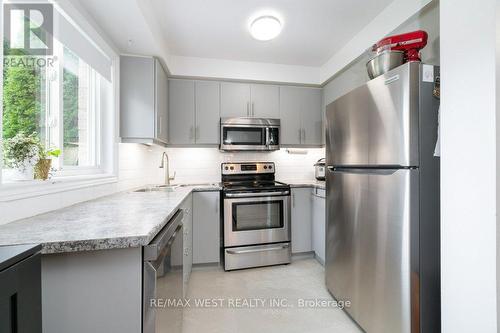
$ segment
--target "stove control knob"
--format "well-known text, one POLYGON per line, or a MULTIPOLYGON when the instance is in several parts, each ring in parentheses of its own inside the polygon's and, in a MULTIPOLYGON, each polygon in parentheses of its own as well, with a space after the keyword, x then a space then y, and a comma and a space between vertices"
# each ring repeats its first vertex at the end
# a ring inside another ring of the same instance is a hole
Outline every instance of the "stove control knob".
POLYGON ((229 169, 228 166, 224 166, 226 167, 223 169, 228 170, 229 169))
POLYGON ((263 165, 265 166, 262 168, 267 169, 267 165, 263 165))
POLYGON ((232 166, 231 165, 230 170, 234 170, 234 166, 232 166))
POLYGON ((269 165, 268 168, 271 169, 272 169, 272 165, 269 165))

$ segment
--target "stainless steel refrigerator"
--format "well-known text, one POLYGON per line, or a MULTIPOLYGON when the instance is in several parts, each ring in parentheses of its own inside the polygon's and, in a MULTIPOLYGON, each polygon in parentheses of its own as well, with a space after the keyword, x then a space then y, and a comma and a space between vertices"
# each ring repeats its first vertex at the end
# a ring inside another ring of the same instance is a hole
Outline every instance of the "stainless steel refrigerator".
POLYGON ((344 310, 368 333, 440 332, 440 216, 439 158, 433 155, 437 137, 439 100, 433 96, 434 78, 439 74, 439 68, 414 62, 405 64, 375 79, 339 98, 327 106, 326 154, 327 162, 326 179, 327 183, 326 282, 328 289, 337 300, 348 300, 352 304, 344 310))

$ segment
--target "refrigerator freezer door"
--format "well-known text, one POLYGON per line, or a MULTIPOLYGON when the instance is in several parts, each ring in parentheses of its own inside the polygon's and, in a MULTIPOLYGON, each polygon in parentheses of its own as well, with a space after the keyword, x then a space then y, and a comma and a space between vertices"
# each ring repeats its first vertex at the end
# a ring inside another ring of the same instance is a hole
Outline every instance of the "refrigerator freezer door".
POLYGON ((352 303, 346 310, 352 317, 367 333, 385 333, 390 332, 411 333, 411 309, 414 305, 418 310, 418 259, 411 258, 411 246, 418 246, 418 170, 402 169, 383 170, 349 169, 341 171, 327 169, 327 212, 326 283, 329 290, 337 300, 348 300, 352 303))
POLYGON ((418 109, 419 63, 407 63, 359 87, 328 105, 326 113, 327 121, 326 131, 327 165, 340 166, 359 166, 363 165, 382 166, 418 166, 418 109))

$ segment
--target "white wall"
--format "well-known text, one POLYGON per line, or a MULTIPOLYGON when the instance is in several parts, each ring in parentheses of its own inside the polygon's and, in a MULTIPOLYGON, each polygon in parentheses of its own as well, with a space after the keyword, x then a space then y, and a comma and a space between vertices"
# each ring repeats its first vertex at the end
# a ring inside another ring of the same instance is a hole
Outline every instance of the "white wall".
POLYGON ((267 153, 222 153, 216 148, 162 148, 155 146, 148 146, 137 144, 119 144, 119 164, 118 181, 114 183, 108 183, 96 186, 89 186, 73 190, 0 203, 0 225, 19 219, 39 214, 71 205, 80 202, 127 190, 149 184, 157 184, 163 182, 164 178, 163 170, 159 168, 162 152, 166 150, 169 155, 171 176, 176 171, 176 179, 172 183, 197 183, 220 182, 220 163, 227 161, 275 161, 278 180, 314 180, 314 170, 313 165, 319 158, 324 157, 324 148, 307 149, 308 154, 301 155, 288 154, 284 149, 279 151, 267 153))
POLYGON ((441 41, 441 181, 441 209, 442 329, 444 333, 497 332, 496 232, 496 136, 495 39, 496 0, 468 1, 441 0, 440 7, 441 41))
MULTIPOLYGON (((388 35, 398 34, 421 29, 427 31, 429 38, 427 46, 421 52, 422 62, 430 64, 439 65, 439 1, 434 0, 421 11, 392 31, 388 35)), ((370 53, 364 53, 355 59, 346 67, 331 79, 329 83, 324 86, 323 97, 325 106, 355 88, 367 82, 369 79, 366 68, 366 64, 370 57, 370 53)), ((379 36, 379 40, 385 36, 379 36)))

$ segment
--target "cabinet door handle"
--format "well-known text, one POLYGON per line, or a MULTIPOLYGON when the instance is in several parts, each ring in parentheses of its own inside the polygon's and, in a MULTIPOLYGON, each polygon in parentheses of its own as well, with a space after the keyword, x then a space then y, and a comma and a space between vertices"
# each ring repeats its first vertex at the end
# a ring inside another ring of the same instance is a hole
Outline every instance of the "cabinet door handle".
POLYGON ((195 139, 198 140, 199 140, 200 135, 199 130, 199 126, 196 126, 195 129, 195 139))
POLYGON ((303 142, 301 143, 305 143, 306 139, 306 134, 305 129, 302 129, 303 134, 302 137, 303 142))
POLYGON ((189 137, 190 140, 193 139, 193 133, 194 129, 192 125, 190 128, 189 137))
POLYGON ((251 115, 254 116, 255 116, 254 106, 254 102, 252 102, 251 107, 251 115))
POLYGON ((247 116, 250 116, 250 104, 251 103, 247 102, 247 116))
POLYGON ((295 193, 292 193, 292 207, 295 208, 295 193))
POLYGON ((302 133, 301 129, 298 130, 299 138, 299 143, 303 142, 302 141, 302 133))
POLYGON ((215 199, 215 213, 218 214, 219 208, 219 201, 217 197, 215 199))

